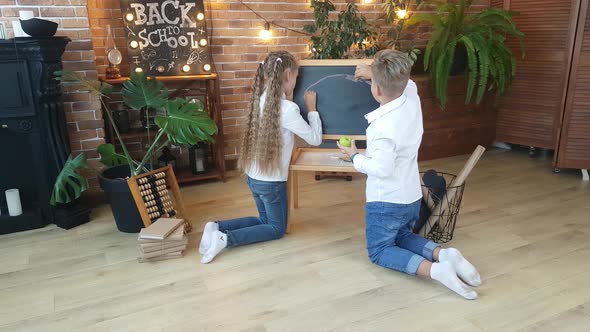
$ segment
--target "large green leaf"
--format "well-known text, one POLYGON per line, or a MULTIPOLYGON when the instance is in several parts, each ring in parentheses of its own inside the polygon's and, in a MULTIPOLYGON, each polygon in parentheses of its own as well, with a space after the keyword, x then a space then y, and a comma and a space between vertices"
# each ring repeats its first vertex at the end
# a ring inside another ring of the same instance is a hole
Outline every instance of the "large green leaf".
POLYGON ((97 147, 97 151, 100 155, 100 160, 105 166, 110 167, 121 165, 125 165, 129 164, 126 157, 122 154, 117 153, 114 146, 109 143, 107 144, 102 144, 97 147))
POLYGON ((202 105, 188 102, 186 99, 177 98, 168 102, 165 107, 168 113, 168 116, 155 116, 155 123, 167 134, 168 138, 173 144, 180 145, 193 145, 203 141, 213 141, 212 135, 217 132, 217 126, 207 113, 202 111, 202 105))
POLYGON ((71 202, 80 197, 82 193, 88 188, 88 182, 85 177, 79 174, 78 170, 85 168, 87 168, 87 161, 85 153, 81 153, 75 159, 70 155, 60 173, 56 179, 50 201, 50 204, 54 206, 58 203, 64 204, 71 202))
POLYGON ((163 83, 153 78, 148 78, 145 73, 132 73, 130 79, 123 84, 122 94, 125 104, 133 109, 138 110, 145 107, 154 108, 161 108, 166 104, 168 92, 163 83))
POLYGON ((108 97, 108 94, 112 93, 113 89, 113 86, 107 83, 96 80, 91 80, 87 78, 76 72, 69 71, 65 70, 55 71, 56 79, 65 85, 70 85, 79 86, 81 90, 89 91, 92 95, 103 97, 108 97))

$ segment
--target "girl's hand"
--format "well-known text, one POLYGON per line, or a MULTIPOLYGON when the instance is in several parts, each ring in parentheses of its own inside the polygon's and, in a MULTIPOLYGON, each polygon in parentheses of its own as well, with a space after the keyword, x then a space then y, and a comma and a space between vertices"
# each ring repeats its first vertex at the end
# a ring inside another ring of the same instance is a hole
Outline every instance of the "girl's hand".
POLYGON ((346 147, 342 146, 337 140, 337 144, 340 149, 342 153, 346 154, 349 158, 352 157, 353 154, 358 153, 358 149, 357 149, 355 140, 352 140, 351 145, 350 147, 346 147))
POLYGON ((308 112, 316 112, 317 110, 316 111, 317 96, 315 91, 310 90, 305 93, 304 97, 304 101, 308 112))
POLYGON ((372 80, 372 75, 371 68, 369 65, 363 64, 359 64, 361 65, 357 65, 355 72, 355 78, 358 79, 372 80))

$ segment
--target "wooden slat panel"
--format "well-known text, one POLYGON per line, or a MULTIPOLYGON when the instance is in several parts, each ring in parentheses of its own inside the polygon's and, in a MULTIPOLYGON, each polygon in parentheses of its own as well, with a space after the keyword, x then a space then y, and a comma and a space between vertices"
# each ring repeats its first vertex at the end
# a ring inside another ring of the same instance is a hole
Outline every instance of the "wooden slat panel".
POLYGON ((577 34, 567 99, 559 145, 557 151, 557 167, 572 168, 582 168, 586 169, 590 168, 590 12, 588 9, 588 0, 583 0, 580 15, 577 34))
MULTIPOLYGON (((526 35, 526 58, 518 61, 517 72, 510 95, 502 99, 499 105, 496 137, 499 141, 551 149, 555 148, 559 123, 564 105, 566 84, 573 45, 573 35, 575 28, 575 20, 580 0, 509 0, 509 9, 521 13, 514 19, 517 25, 526 35)), ((515 40, 509 40, 508 44, 519 57, 519 43, 515 40)), ((500 7, 507 2, 491 0, 492 7, 500 7)))

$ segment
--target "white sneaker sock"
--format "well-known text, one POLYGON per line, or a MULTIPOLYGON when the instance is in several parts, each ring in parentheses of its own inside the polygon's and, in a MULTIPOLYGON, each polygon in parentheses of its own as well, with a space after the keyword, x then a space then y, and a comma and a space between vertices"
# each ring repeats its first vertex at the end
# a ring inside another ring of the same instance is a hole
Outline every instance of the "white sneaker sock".
POLYGON ((214 257, 220 253, 223 249, 227 247, 227 235, 217 230, 212 232, 210 238, 210 245, 209 247, 201 259, 201 263, 206 264, 212 261, 214 257))
POLYGON ((462 282, 458 277, 455 270, 450 262, 442 262, 440 263, 433 263, 430 272, 431 278, 439 282, 448 288, 460 295, 466 299, 472 300, 478 297, 477 293, 462 282))
POLYGON ((207 222, 204 228, 199 248, 199 252, 201 255, 205 254, 205 253, 210 246, 210 237, 212 232, 220 230, 219 229, 218 223, 214 222, 207 222))
POLYGON ((463 257, 459 250, 453 248, 441 249, 439 253, 439 262, 450 262, 456 270, 459 277, 468 284, 472 286, 477 287, 482 284, 481 280, 480 275, 474 266, 463 257))

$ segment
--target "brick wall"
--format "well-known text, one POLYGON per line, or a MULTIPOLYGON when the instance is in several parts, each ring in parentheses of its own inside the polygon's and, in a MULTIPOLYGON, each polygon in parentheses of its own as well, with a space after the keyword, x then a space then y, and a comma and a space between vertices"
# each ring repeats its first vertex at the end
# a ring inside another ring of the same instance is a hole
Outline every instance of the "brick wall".
MULTIPOLYGON (((95 55, 91 41, 86 0, 0 0, 0 22, 4 23, 9 37, 14 36, 11 21, 18 20, 20 10, 33 11, 35 16, 50 20, 59 23, 59 29, 56 35, 61 36, 67 36, 73 40, 68 46, 63 57, 65 69, 77 71, 90 77, 97 77, 95 55)), ((104 135, 102 115, 99 102, 86 93, 77 93, 66 91, 65 100, 65 108, 68 124, 71 147, 74 154, 84 151, 92 158, 96 158, 95 146, 104 142, 104 135)), ((92 186, 96 186, 96 177, 89 173, 92 186)), ((97 160, 90 160, 91 165, 98 166, 97 160)))
MULTIPOLYGON (((225 140, 225 151, 228 168, 233 168, 238 155, 239 138, 243 127, 252 78, 260 60, 271 50, 285 49, 304 59, 309 54, 308 37, 272 26, 273 37, 268 43, 258 38, 258 33, 265 23, 236 0, 214 0, 205 4, 212 9, 207 11, 207 18, 212 27, 209 31, 214 61, 221 80, 221 94, 225 140)), ((1 17, 0 22, 4 22, 11 35, 11 20, 17 19, 19 9, 33 10, 37 16, 60 22, 59 35, 66 35, 73 39, 64 56, 65 69, 77 70, 91 77, 103 75, 106 67, 106 25, 111 25, 118 48, 125 54, 126 43, 120 9, 119 0, 0 0, 1 17)), ((104 141, 103 121, 99 103, 87 94, 69 93, 66 97, 66 108, 70 129, 70 136, 73 152, 85 151, 92 159, 97 157, 94 148, 104 141)), ((301 31, 304 25, 313 22, 313 14, 308 0, 277 0, 272 2, 261 0, 249 0, 247 4, 270 21, 301 31)), ((362 14, 373 22, 382 14, 380 2, 374 0, 372 4, 356 1, 362 14)), ((423 45, 429 37, 428 29, 418 28, 406 32, 406 38, 414 40, 423 45)), ((477 9, 489 6, 489 0, 476 0, 477 9)), ((337 0, 338 11, 344 8, 346 1, 337 0)), ((128 67, 124 63, 121 67, 123 74, 128 74, 128 67)), ((91 164, 98 165, 95 159, 91 164)))
MULTIPOLYGON (((214 61, 221 80, 221 94, 225 140, 225 151, 228 167, 232 169, 238 156, 238 147, 247 109, 252 77, 260 61, 269 51, 285 49, 295 54, 300 58, 309 56, 308 37, 272 26, 273 39, 267 43, 257 37, 260 30, 265 23, 236 0, 215 0, 205 4, 212 9, 207 12, 207 18, 212 27, 209 31, 214 61)), ((90 21, 99 74, 103 74, 106 67, 104 25, 109 24, 113 25, 118 47, 124 51, 126 47, 119 4, 119 0, 88 0, 90 21)), ((301 31, 304 25, 313 22, 313 13, 308 0, 279 0, 273 1, 249 0, 248 5, 270 21, 301 31)), ((371 21, 375 21, 382 13, 380 0, 366 5, 363 1, 356 1, 362 14, 371 21)), ((415 40, 424 45, 429 36, 428 29, 415 29, 407 32, 406 38, 415 40)), ((489 0, 476 0, 477 8, 489 7, 489 0)), ((346 1, 339 0, 335 1, 339 11, 346 6, 346 1)))

